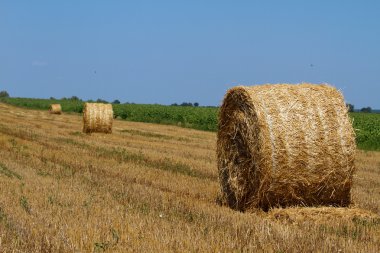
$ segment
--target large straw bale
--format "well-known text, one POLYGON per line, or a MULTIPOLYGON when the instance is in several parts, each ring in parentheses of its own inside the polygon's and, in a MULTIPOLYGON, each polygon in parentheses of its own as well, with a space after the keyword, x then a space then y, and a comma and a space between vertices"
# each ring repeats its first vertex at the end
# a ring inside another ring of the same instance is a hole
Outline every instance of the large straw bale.
POLYGON ((49 112, 52 114, 60 114, 62 113, 62 109, 60 104, 51 104, 49 108, 49 112))
POLYGON ((284 84, 255 86, 249 87, 240 86, 230 89, 225 96, 219 115, 217 150, 219 178, 221 185, 221 200, 232 208, 243 211, 253 208, 260 208, 267 210, 272 207, 297 205, 308 206, 328 205, 337 206, 346 206, 350 204, 350 193, 354 171, 355 137, 342 94, 334 88, 328 85, 314 85, 305 83, 297 85, 284 84))
POLYGON ((83 132, 86 133, 98 132, 107 133, 112 133, 113 115, 113 110, 111 104, 96 103, 85 103, 83 111, 83 132))

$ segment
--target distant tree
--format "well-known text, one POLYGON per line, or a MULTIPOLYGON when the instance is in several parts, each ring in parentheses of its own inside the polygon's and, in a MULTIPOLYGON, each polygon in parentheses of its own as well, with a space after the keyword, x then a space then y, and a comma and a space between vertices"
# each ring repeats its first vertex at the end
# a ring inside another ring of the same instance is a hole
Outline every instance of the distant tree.
POLYGON ((372 112, 372 108, 370 107, 365 107, 363 108, 359 111, 366 113, 371 113, 372 112))
POLYGON ((68 100, 66 99, 68 98, 65 97, 61 98, 61 100, 68 100))
POLYGON ((91 99, 87 100, 88 103, 92 103, 95 102, 91 99))
POLYGON ((128 112, 126 110, 122 110, 119 115, 122 119, 126 119, 128 116, 128 112))
POLYGON ((199 105, 198 101, 197 103, 196 101, 194 104, 195 107, 198 107, 199 105))
POLYGON ((113 101, 112 104, 120 104, 121 102, 117 99, 113 101))
POLYGON ((193 104, 189 102, 184 102, 180 105, 183 106, 193 106, 193 104))
POLYGON ((9 95, 7 91, 3 90, 4 91, 0 91, 0 98, 4 98, 9 97, 9 95))
POLYGON ((50 100, 56 100, 56 98, 52 97, 50 97, 50 100))
POLYGON ((98 103, 108 103, 108 101, 98 98, 96 101, 98 103))
POLYGON ((173 104, 170 105, 172 106, 178 106, 178 104, 177 103, 173 103, 173 104))
POLYGON ((349 103, 347 105, 346 103, 349 112, 354 112, 354 105, 349 103))
POLYGON ((70 100, 75 101, 80 101, 80 99, 76 96, 72 96, 70 99, 70 100))

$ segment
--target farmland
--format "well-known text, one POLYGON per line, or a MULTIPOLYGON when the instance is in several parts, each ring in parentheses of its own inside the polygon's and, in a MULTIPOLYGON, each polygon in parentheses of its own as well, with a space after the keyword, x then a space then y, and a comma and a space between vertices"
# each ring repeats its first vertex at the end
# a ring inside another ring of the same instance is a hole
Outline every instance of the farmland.
POLYGON ((355 130, 356 134, 356 138, 359 148, 367 150, 380 150, 380 114, 362 113, 352 113, 351 115, 353 119, 353 126, 355 130))
MULTIPOLYGON (((217 120, 218 108, 214 107, 193 107, 173 106, 155 105, 133 104, 113 104, 115 117, 130 121, 175 125, 183 127, 209 131, 217 131, 217 120)), ((380 151, 380 114, 374 113, 351 113, 350 115, 353 120, 353 124, 357 137, 357 144, 360 149, 369 150, 376 150, 380 151)), ((72 100, 68 99, 62 100, 38 99, 20 98, 3 98, 2 101, 13 105, 35 109, 48 110, 50 104, 55 103, 60 103, 64 112, 82 112, 83 106, 83 102, 78 100, 72 100)))
POLYGON ((358 150, 356 158, 357 168, 352 194, 354 204, 350 209, 340 208, 300 208, 274 209, 267 213, 260 211, 241 213, 219 205, 215 201, 218 195, 219 187, 217 176, 215 148, 216 134, 210 131, 202 131, 174 126, 118 120, 114 122, 113 134, 82 134, 82 117, 74 112, 61 115, 51 115, 45 110, 29 110, 0 103, 0 252, 186 252, 190 251, 217 252, 378 252, 380 248, 380 152, 358 150))
MULTIPOLYGON (((176 125, 188 128, 210 131, 217 131, 217 113, 218 109, 215 107, 193 107, 173 106, 138 104, 113 104, 114 114, 115 116, 129 121, 153 123, 176 125)), ((29 108, 44 110, 48 110, 50 104, 55 103, 61 103, 63 112, 82 112, 84 102, 77 100, 72 100, 68 99, 62 100, 40 99, 18 98, 3 98, 2 101, 13 105, 29 108)))

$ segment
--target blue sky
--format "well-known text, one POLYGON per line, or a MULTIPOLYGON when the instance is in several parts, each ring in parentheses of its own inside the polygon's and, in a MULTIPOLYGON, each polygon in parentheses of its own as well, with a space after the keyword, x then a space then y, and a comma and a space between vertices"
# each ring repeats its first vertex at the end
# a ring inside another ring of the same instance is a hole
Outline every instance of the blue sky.
POLYGON ((380 1, 330 1, 324 0, 316 1, 213 1, 199 0, 187 1, 67 0, 63 1, 21 0, 0 0, 0 90, 7 90, 11 96, 28 97, 69 97, 75 95, 84 99, 102 98, 111 101, 115 99, 125 102, 170 104, 176 102, 198 102, 202 105, 219 105, 227 89, 238 84, 248 85, 268 83, 297 83, 302 82, 329 83, 341 89, 347 101, 359 108, 366 106, 380 109, 380 1))

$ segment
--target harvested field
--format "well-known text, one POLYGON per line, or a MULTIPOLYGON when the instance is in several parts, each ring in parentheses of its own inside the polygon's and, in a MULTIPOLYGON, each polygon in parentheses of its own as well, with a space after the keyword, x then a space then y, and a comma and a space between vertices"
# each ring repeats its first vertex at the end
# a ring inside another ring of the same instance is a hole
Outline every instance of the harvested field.
POLYGON ((219 187, 216 157, 216 134, 212 133, 170 126, 114 120, 112 134, 95 133, 90 135, 82 134, 82 116, 78 114, 57 116, 44 111, 26 110, 0 103, 0 252, 7 252, 163 252, 205 251, 210 252, 250 251, 281 252, 380 252, 380 153, 357 151, 356 158, 357 171, 353 181, 352 196, 355 209, 305 208, 274 209, 267 213, 260 211, 249 213, 241 213, 216 204, 219 187))

